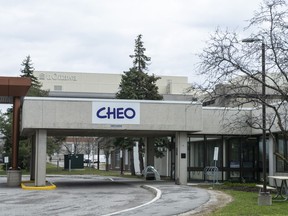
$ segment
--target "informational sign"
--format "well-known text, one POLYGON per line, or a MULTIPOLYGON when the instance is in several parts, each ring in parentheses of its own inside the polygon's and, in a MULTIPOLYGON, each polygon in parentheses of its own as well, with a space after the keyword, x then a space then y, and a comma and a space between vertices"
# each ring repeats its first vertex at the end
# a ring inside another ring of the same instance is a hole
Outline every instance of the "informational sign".
POLYGON ((77 81, 77 77, 75 75, 71 75, 60 73, 52 73, 54 74, 49 73, 45 74, 47 73, 40 73, 38 79, 41 80, 62 81, 77 81))
POLYGON ((108 124, 115 125, 120 124, 118 125, 129 124, 140 124, 140 103, 138 102, 105 102, 95 101, 93 102, 92 103, 92 123, 95 124, 108 124))
POLYGON ((213 160, 218 161, 218 157, 219 147, 215 147, 214 150, 214 156, 213 160))
POLYGON ((4 162, 5 164, 9 163, 9 157, 7 156, 4 157, 4 162))

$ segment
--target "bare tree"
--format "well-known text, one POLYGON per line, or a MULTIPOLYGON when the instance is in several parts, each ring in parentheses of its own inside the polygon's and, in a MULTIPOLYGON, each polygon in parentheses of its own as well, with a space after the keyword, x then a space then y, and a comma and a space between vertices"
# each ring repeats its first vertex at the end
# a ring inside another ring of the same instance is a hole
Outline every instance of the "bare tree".
POLYGON ((92 137, 82 137, 80 138, 81 142, 81 148, 83 152, 87 155, 87 166, 90 166, 92 161, 92 167, 94 167, 94 156, 96 151, 95 150, 97 146, 97 144, 94 140, 98 138, 92 137), (92 156, 92 160, 89 159, 91 158, 90 155, 92 156))
MULTIPOLYGON (((106 165, 105 170, 108 171, 109 171, 109 159, 111 152, 114 148, 114 138, 110 137, 98 137, 97 140, 97 142, 99 146, 99 148, 103 150, 104 152, 105 157, 106 161, 106 165)), ((98 157, 98 161, 99 163, 99 159, 98 157)))
POLYGON ((67 143, 63 143, 63 146, 67 149, 65 150, 69 153, 67 154, 77 154, 81 153, 82 148, 83 144, 81 140, 81 137, 73 136, 72 139, 73 137, 73 142, 72 144, 68 143, 70 144, 67 143))
MULTIPOLYGON (((208 105, 228 107, 258 107, 263 103, 267 108, 267 132, 272 132, 275 126, 287 139, 287 127, 286 123, 287 117, 288 87, 288 36, 287 38, 288 30, 286 21, 288 17, 286 0, 265 0, 260 7, 259 11, 256 11, 247 28, 243 32, 239 33, 233 31, 217 29, 207 42, 207 46, 199 56, 200 58, 199 71, 201 76, 205 77, 205 81, 202 85, 194 84, 194 90, 205 92, 205 97, 202 97, 203 105, 208 105), (255 32, 244 38, 254 39, 254 43, 243 43, 244 36, 248 32, 255 32), (262 78, 263 52, 265 55, 265 83, 262 78), (261 86, 265 84, 266 96, 262 97, 261 86)), ((256 129, 263 129, 261 122, 262 120, 261 112, 257 112, 260 114, 252 117, 248 115, 242 117, 241 123, 256 129)), ((234 124, 240 124, 235 121, 234 124)))

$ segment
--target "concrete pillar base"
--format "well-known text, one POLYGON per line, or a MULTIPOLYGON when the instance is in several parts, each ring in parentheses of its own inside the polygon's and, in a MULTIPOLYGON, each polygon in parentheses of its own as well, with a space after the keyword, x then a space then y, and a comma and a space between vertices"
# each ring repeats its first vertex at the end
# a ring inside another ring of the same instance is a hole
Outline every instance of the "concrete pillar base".
POLYGON ((7 170, 7 185, 12 187, 16 187, 21 185, 21 182, 22 174, 21 170, 7 170))
POLYGON ((268 193, 260 192, 258 196, 258 205, 261 206, 267 206, 272 205, 272 197, 270 193, 268 193))

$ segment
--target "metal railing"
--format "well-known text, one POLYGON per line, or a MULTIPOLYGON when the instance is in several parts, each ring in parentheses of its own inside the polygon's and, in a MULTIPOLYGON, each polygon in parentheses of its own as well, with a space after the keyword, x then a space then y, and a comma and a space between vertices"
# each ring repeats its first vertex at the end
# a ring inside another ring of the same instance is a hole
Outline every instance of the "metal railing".
POLYGON ((204 168, 204 171, 205 179, 208 179, 208 177, 212 177, 213 181, 213 185, 215 183, 219 183, 218 180, 218 171, 219 171, 218 167, 214 166, 208 166, 204 168))

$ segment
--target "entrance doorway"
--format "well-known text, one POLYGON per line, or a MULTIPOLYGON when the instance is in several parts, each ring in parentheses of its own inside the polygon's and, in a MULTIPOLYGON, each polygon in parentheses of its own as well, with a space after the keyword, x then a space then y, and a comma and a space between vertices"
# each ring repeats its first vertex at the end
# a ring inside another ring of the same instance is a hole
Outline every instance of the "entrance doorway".
POLYGON ((259 180, 259 165, 258 161, 259 157, 258 140, 256 137, 251 137, 247 138, 243 137, 241 138, 237 137, 226 138, 227 148, 227 175, 227 179, 233 181, 250 182, 254 182, 259 180))

